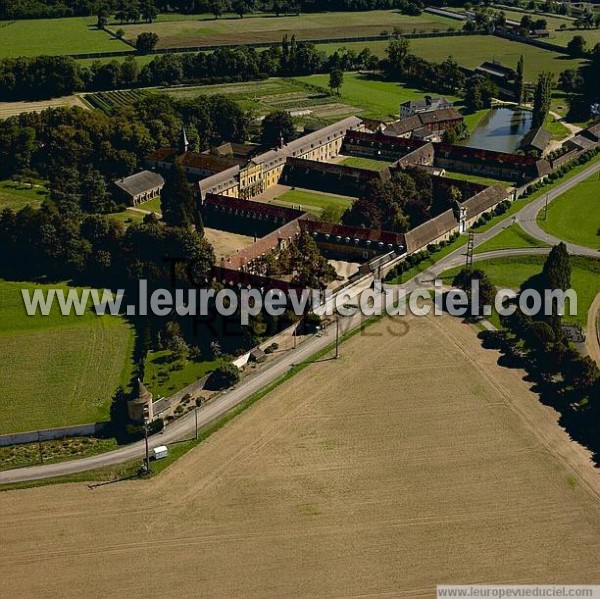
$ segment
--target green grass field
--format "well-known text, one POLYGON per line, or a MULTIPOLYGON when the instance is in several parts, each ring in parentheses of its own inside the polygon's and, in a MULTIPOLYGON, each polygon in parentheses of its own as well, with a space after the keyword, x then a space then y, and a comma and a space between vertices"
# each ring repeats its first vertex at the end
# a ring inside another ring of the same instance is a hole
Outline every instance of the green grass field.
POLYGON ((495 217, 483 225, 477 228, 475 232, 480 233, 486 231, 500 222, 508 219, 516 214, 525 206, 536 199, 546 194, 552 187, 569 179, 596 163, 600 162, 600 154, 585 164, 576 166, 565 175, 551 185, 543 188, 535 192, 526 198, 521 198, 513 202, 508 211, 501 215, 495 217))
MULTIPOLYGON (((535 81, 539 72, 548 71, 557 74, 569 68, 576 68, 583 61, 526 44, 503 39, 490 35, 477 35, 466 37, 446 37, 415 39, 410 40, 410 52, 434 62, 441 62, 451 55, 462 66, 473 69, 485 61, 494 59, 509 67, 515 68, 520 56, 524 55, 525 76, 528 81, 535 81)), ((388 41, 380 42, 356 42, 343 44, 344 47, 360 52, 364 47, 369 47, 377 56, 384 57, 388 41)), ((323 44, 318 47, 331 54, 341 44, 323 44)))
MULTIPOLYGON (((562 25, 573 26, 573 21, 558 15, 551 16, 543 15, 529 14, 531 18, 535 20, 539 18, 544 18, 547 22, 547 27, 550 32, 552 32, 557 29, 562 25)), ((502 9, 507 19, 514 20, 520 22, 523 17, 527 13, 516 11, 506 10, 502 9)))
POLYGON ((271 15, 248 15, 242 20, 232 15, 216 20, 211 15, 194 19, 159 19, 151 24, 111 25, 112 31, 121 28, 125 30, 127 39, 133 40, 142 32, 151 31, 159 34, 158 48, 203 46, 215 44, 261 42, 280 42, 284 34, 294 35, 301 40, 380 35, 384 31, 391 33, 395 26, 405 32, 422 31, 446 30, 450 27, 457 28, 457 23, 453 20, 424 13, 416 17, 402 15, 399 11, 391 10, 362 12, 307 13, 297 16, 284 16, 276 18, 271 15))
POLYGON ((348 197, 322 193, 315 191, 293 189, 283 194, 269 203, 288 207, 295 206, 300 206, 305 210, 317 217, 321 216, 325 210, 332 211, 341 215, 345 210, 351 206, 353 199, 348 197))
POLYGON ((159 397, 168 397, 200 379, 214 370, 224 362, 222 360, 206 361, 199 362, 187 360, 175 361, 172 356, 172 352, 165 350, 150 353, 146 361, 146 367, 144 379, 148 389, 153 393, 155 400, 159 397), (179 364, 182 368, 178 369, 175 364, 179 364))
POLYGON ((36 208, 40 206, 47 193, 43 187, 32 187, 28 184, 15 182, 15 181, 6 180, 0 182, 0 211, 4 208, 10 208, 16 211, 24 207, 28 204, 36 208))
MULTIPOLYGON (((490 277, 495 286, 517 290, 531 277, 541 272, 546 256, 513 256, 509 257, 481 261, 474 264, 476 268, 484 270, 490 277)), ((587 325, 587 316, 592 303, 600 286, 600 260, 572 255, 571 259, 572 269, 572 288, 576 291, 578 300, 577 315, 566 315, 563 320, 568 323, 578 324, 585 329, 587 325)), ((461 267, 444 272, 441 276, 445 283, 450 283, 461 267)))
MULTIPOLYGON (((328 88, 329 75, 321 74, 286 79, 280 78, 272 78, 265 81, 199 86, 192 86, 154 91, 158 93, 165 93, 179 99, 193 98, 202 95, 225 95, 238 103, 245 109, 251 110, 256 114, 266 114, 274 110, 294 110, 311 109, 313 118, 325 120, 337 120, 361 110, 363 116, 378 118, 398 118, 400 103, 411 99, 420 98, 428 92, 384 80, 375 75, 346 72, 344 78, 344 82, 340 97, 330 95, 328 88)), ((456 101, 454 96, 446 96, 450 99, 456 101)))
POLYGON ((491 109, 483 109, 481 110, 464 115, 464 122, 470 132, 472 132, 476 129, 482 119, 487 116, 491 109))
POLYGON ((473 182, 488 186, 492 186, 497 184, 501 184, 505 187, 510 187, 511 185, 509 182, 486 177, 468 174, 459 173, 445 170, 445 177, 453 179, 473 182))
POLYGON ((136 207, 140 209, 140 210, 144 210, 154 212, 159 214, 162 212, 161 203, 160 197, 157 197, 150 200, 140 204, 136 207))
MULTIPOLYGON (((362 109, 362 116, 377 118, 398 118, 401 103, 412 99, 421 98, 426 92, 397 83, 386 81, 372 74, 345 73, 340 100, 345 103, 362 109)), ((329 76, 325 74, 318 74, 300 78, 298 80, 327 89, 329 76)), ((456 101, 457 97, 445 96, 451 101, 456 101)))
POLYGON ((595 45, 600 42, 600 29, 594 29, 586 30, 580 29, 582 30, 556 31, 551 32, 549 41, 558 45, 565 46, 565 48, 575 35, 581 35, 587 42, 588 49, 592 49, 595 45))
POLYGON ((548 244, 533 237, 524 231, 518 223, 513 223, 505 228, 502 232, 492 238, 475 249, 475 253, 481 253, 503 249, 518 248, 530 248, 549 247, 548 244))
POLYGON ((552 235, 570 242, 600 250, 600 180, 597 173, 548 204, 547 219, 544 218, 544 210, 538 214, 538 223, 540 227, 552 235))
POLYGON ((544 123, 544 127, 547 131, 551 133, 553 139, 559 141, 564 139, 570 135, 570 130, 566 127, 558 120, 555 119, 552 115, 548 114, 544 123))
POLYGON ((73 54, 93 52, 101 52, 133 50, 130 46, 112 37, 107 33, 93 27, 97 19, 82 17, 76 18, 6 21, 0 22, 0 58, 5 57, 73 54))
MULTIPOLYGON (((49 316, 26 316, 20 289, 47 289, 51 287, 24 283, 0 281, 0 379, 2 383, 2 401, 0 405, 0 433, 15 432, 107 420, 112 397, 119 385, 128 386, 132 370, 132 356, 134 340, 134 329, 121 318, 109 316, 99 317, 89 311, 83 316, 63 317, 55 306, 49 316)), ((66 290, 67 286, 55 286, 66 290)))
POLYGON ((379 171, 390 164, 390 162, 385 160, 380 160, 368 158, 358 157, 348 157, 341 162, 342 165, 351 167, 364 169, 368 170, 379 171))
POLYGON ((107 217, 118 221, 122 223, 126 227, 127 227, 133 224, 138 224, 142 222, 145 214, 136 211, 130 210, 126 210, 121 212, 106 214, 107 217))

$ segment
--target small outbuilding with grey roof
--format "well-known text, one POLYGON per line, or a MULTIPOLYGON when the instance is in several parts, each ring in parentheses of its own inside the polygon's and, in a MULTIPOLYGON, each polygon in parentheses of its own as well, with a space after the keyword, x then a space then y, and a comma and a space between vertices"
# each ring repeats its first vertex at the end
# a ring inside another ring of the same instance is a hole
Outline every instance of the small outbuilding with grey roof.
POLYGON ((540 127, 532 129, 526 134, 521 143, 520 148, 527 153, 532 151, 537 152, 541 156, 552 139, 551 133, 540 127))
POLYGON ((165 182, 163 178, 160 174, 146 170, 114 182, 117 194, 124 201, 134 206, 154 198, 159 195, 165 182))

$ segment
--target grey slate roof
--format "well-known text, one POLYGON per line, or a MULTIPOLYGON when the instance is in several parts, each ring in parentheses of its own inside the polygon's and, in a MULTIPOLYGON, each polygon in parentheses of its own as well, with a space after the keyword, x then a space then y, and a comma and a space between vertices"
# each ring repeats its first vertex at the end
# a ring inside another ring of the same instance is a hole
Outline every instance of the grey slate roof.
POLYGON ((569 142, 567 143, 575 145, 584 150, 590 149, 596 146, 597 142, 591 140, 583 135, 577 135, 567 141, 569 142))
POLYGON ((521 143, 521 148, 526 148, 530 147, 542 151, 547 147, 552 138, 552 134, 540 127, 538 128, 532 129, 526 134, 521 143))
POLYGON ((114 182, 114 184, 125 192, 133 197, 135 197, 146 192, 163 186, 165 182, 163 178, 160 174, 150 171, 145 170, 123 179, 114 182))
POLYGON ((499 203, 505 199, 510 195, 501 184, 495 184, 494 186, 488 187, 465 201, 461 205, 462 207, 467 209, 467 217, 469 219, 478 215, 499 203))

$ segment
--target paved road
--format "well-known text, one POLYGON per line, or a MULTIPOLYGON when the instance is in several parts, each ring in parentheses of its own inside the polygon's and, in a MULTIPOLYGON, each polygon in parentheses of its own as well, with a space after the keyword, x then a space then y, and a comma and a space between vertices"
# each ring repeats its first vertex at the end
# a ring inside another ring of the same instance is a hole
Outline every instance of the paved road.
MULTIPOLYGON (((541 229, 537 223, 537 215, 544 208, 546 200, 546 196, 528 205, 518 213, 517 220, 525 231, 531 235, 552 245, 558 244, 561 240, 547 233, 541 229)), ((600 162, 593 165, 552 189, 547 195, 548 202, 552 201, 566 191, 595 173, 600 173, 600 162)), ((571 243, 567 243, 568 253, 594 257, 600 257, 600 251, 571 243)))
MULTIPOLYGON (((204 427, 237 405, 257 391, 274 381, 289 370, 292 365, 304 362, 335 340, 335 327, 330 326, 323 336, 310 338, 299 347, 286 353, 265 368, 246 378, 236 387, 198 410, 198 427, 204 427)), ((140 441, 106 453, 86 458, 54 464, 42 465, 0 472, 0 484, 29 481, 78 473, 143 458, 145 451, 144 441, 140 441)), ((193 436, 195 428, 195 419, 193 411, 167 427, 164 432, 150 439, 150 447, 171 443, 193 436)), ((462 247, 442 259, 429 270, 417 276, 401 286, 408 292, 412 291, 446 270, 464 263, 465 248, 462 247)), ((528 205, 518 213, 520 225, 534 236, 545 240, 548 236, 536 225, 535 216, 545 206, 546 199, 545 195, 528 205)), ((600 171, 600 163, 589 167, 577 175, 556 187, 548 196, 548 202, 571 188, 592 174, 600 171)), ((494 251, 476 255, 474 259, 479 260, 505 256, 549 252, 543 248, 494 251)), ((476 235, 476 246, 482 245, 512 223, 512 219, 506 219, 487 231, 476 235)), ((362 315, 341 319, 341 330, 347 331, 359 326, 363 319, 362 315)), ((599 256, 597 251, 569 244, 569 250, 576 254, 599 256)), ((548 237, 549 243, 559 243, 553 237, 548 237)))

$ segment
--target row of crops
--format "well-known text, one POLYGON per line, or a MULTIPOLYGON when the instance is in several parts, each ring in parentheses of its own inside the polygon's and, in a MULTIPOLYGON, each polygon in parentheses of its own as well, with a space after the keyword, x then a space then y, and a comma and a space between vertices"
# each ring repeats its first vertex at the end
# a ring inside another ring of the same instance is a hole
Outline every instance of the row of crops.
POLYGON ((122 91, 112 91, 100 92, 86 95, 85 100, 93 107, 101 110, 108 114, 112 114, 120 108, 131 105, 145 96, 145 92, 141 90, 126 90, 122 91))

